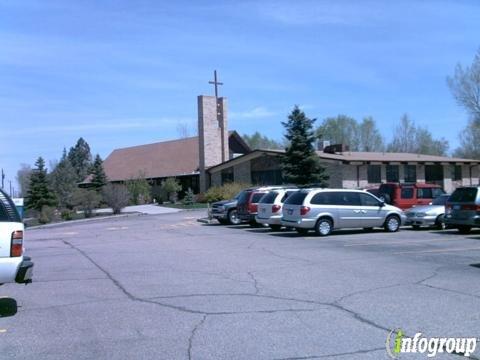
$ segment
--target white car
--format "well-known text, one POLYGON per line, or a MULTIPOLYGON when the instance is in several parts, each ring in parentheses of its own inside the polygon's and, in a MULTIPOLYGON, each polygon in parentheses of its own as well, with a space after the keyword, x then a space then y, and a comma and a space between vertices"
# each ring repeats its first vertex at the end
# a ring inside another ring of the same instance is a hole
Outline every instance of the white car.
POLYGON ((24 246, 23 242, 24 234, 24 226, 15 206, 10 198, 0 188, 0 285, 7 283, 14 283, 27 284, 32 282, 33 264, 30 258, 24 255, 24 246))
POLYGON ((276 189, 271 191, 262 197, 258 205, 258 212, 256 218, 257 223, 268 224, 272 230, 280 230, 282 226, 281 222, 282 216, 282 208, 283 204, 288 197, 295 192, 296 192, 300 189, 295 189, 276 189))

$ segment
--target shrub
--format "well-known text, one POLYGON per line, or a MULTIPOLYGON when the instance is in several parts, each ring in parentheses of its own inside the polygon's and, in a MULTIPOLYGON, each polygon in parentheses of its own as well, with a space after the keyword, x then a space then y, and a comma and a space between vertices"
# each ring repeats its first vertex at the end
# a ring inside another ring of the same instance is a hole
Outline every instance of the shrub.
POLYGON ((104 187, 102 192, 103 196, 103 199, 108 206, 112 208, 114 214, 119 214, 124 207, 128 205, 130 198, 130 194, 126 185, 120 184, 115 184, 109 183, 104 187))
POLYGON ((48 206, 44 205, 41 210, 39 217, 39 223, 44 224, 45 224, 49 223, 53 221, 55 217, 55 208, 48 206))
POLYGON ((189 187, 187 191, 183 200, 183 203, 186 205, 193 205, 195 202, 195 196, 193 190, 189 187))
POLYGON ((136 205, 141 204, 149 203, 151 199, 150 192, 151 194, 151 188, 150 184, 144 175, 140 174, 138 178, 127 180, 126 184, 132 203, 136 205))
POLYGON ((242 190, 250 186, 248 184, 236 183, 228 183, 221 186, 215 186, 210 188, 205 194, 205 200, 208 202, 214 202, 224 200, 228 200, 233 198, 242 190))
POLYGON ((205 197, 205 193, 200 193, 195 195, 195 199, 197 203, 206 203, 207 201, 205 197))
POLYGON ((100 204, 101 198, 99 194, 95 190, 77 189, 75 192, 73 197, 76 208, 83 211, 85 218, 91 217, 95 208, 100 204))
POLYGON ((167 178, 166 180, 162 181, 160 188, 160 195, 163 201, 171 201, 172 203, 176 202, 178 193, 182 188, 180 184, 176 179, 172 177, 173 178, 167 178))
POLYGON ((62 210, 60 215, 63 220, 68 221, 73 219, 73 213, 72 211, 68 209, 63 209, 65 210, 62 210))

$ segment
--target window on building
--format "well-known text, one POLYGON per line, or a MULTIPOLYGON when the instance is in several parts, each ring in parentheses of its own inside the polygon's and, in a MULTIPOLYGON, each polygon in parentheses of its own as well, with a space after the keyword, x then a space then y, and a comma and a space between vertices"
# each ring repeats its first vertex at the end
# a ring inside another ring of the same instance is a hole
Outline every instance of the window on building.
POLYGON ((440 185, 444 184, 443 183, 443 166, 441 165, 426 165, 425 168, 425 181, 428 183, 432 183, 440 185))
POLYGON ((233 167, 228 167, 230 168, 224 169, 221 172, 221 177, 222 185, 226 183, 230 183, 234 181, 234 176, 233 167))
POLYGON ((252 184, 259 185, 277 185, 282 184, 283 180, 281 170, 265 170, 263 171, 252 171, 251 174, 252 184))
POLYGON ((416 170, 416 165, 404 165, 404 181, 408 183, 414 183, 417 181, 416 170))
POLYGON ((399 166, 397 165, 387 165, 386 168, 386 178, 387 182, 399 182, 399 166))
POLYGON ((460 165, 454 165, 453 170, 453 179, 451 180, 457 181, 462 180, 462 166, 460 165))
POLYGON ((368 183, 381 183, 381 165, 368 165, 367 172, 367 177, 368 183))

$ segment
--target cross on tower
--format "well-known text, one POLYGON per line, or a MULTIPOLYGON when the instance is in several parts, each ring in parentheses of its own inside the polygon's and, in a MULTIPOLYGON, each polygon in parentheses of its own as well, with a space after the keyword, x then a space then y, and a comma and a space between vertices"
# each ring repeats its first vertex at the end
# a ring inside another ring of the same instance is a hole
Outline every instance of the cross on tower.
POLYGON ((218 85, 223 85, 223 83, 217 81, 217 72, 218 71, 214 70, 214 81, 209 81, 209 84, 213 84, 215 89, 215 97, 218 98, 218 85))

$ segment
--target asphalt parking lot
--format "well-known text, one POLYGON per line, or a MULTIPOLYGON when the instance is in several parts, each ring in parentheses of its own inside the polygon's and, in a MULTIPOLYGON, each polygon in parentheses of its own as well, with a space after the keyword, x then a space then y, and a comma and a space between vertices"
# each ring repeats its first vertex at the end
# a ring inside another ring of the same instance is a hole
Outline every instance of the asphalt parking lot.
MULTIPOLYGON (((0 287, 0 357, 7 359, 310 359, 318 358, 353 359, 386 359, 385 340, 390 329, 400 328, 408 334, 421 332, 428 336, 480 337, 480 268, 471 265, 480 263, 480 230, 465 236, 454 231, 412 230, 406 229, 396 233, 349 231, 338 232, 326 238, 300 236, 293 232, 271 232, 264 228, 234 227, 201 224, 195 220, 204 212, 191 211, 165 215, 128 217, 28 231, 26 247, 35 264, 34 283, 25 287, 9 284, 0 287)), ((439 358, 461 358, 455 354, 439 358)))

